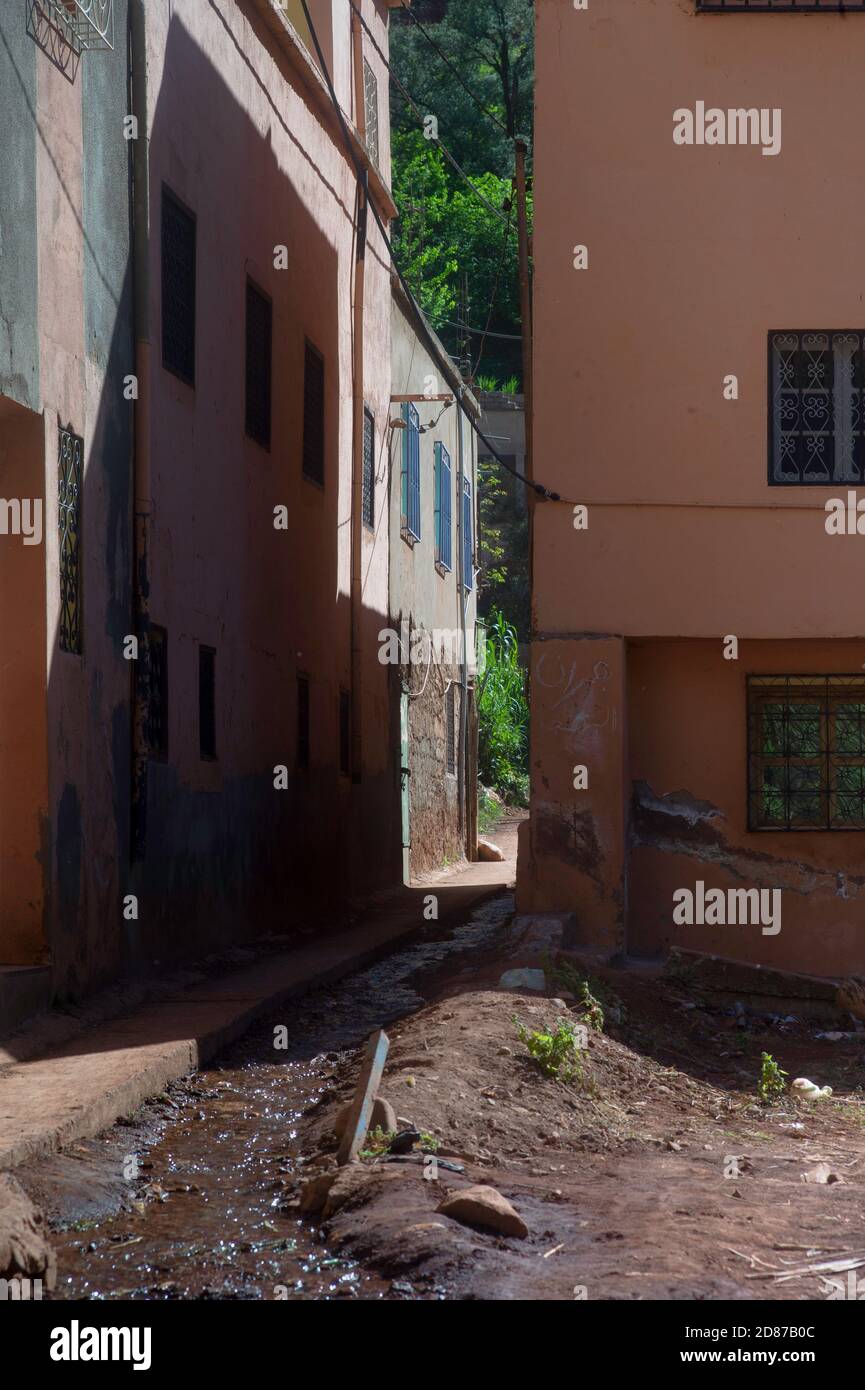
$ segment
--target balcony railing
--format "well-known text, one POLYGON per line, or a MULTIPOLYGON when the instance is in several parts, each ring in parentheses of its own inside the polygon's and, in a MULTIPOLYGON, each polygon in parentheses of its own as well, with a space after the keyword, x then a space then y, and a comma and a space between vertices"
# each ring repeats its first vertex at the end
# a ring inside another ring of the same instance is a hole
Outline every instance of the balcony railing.
POLYGON ((696 0, 696 8, 698 12, 709 13, 803 13, 842 14, 858 12, 865 13, 865 0, 696 0))
POLYGON ((112 50, 114 46, 113 19, 113 0, 38 0, 40 7, 55 25, 76 54, 94 50, 112 50))

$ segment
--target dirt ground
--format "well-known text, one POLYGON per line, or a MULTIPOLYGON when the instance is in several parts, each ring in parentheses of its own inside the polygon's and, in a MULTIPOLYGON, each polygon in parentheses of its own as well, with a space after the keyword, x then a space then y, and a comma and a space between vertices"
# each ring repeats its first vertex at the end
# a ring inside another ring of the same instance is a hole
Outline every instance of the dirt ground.
MULTIPOLYGON (((775 1277, 817 1262, 865 1252, 865 1036, 834 1042, 817 1038, 820 1024, 729 1014, 698 999, 682 982, 605 969, 594 976, 607 1007, 604 1033, 590 1031, 581 1085, 546 1079, 515 1035, 513 1014, 534 1030, 580 1008, 575 1001, 509 993, 458 980, 448 994, 390 1029, 391 1048, 381 1090, 400 1118, 437 1137, 439 1157, 463 1163, 464 1175, 439 1168, 437 1181, 425 1180, 420 1163, 366 1158, 335 1190, 321 1230, 329 1248, 390 1279, 408 1297, 557 1300, 570 1299, 826 1299, 829 1279, 847 1280, 847 1273, 811 1273, 783 1280, 775 1277), (491 1184, 511 1201, 530 1229, 524 1240, 475 1231, 435 1212, 445 1194, 474 1183, 491 1184), (769 1051, 787 1073, 834 1087, 833 1099, 763 1105, 755 1094, 762 1051, 769 1051)), ((333 1117, 354 1091, 356 1058, 337 1071, 332 1085, 302 1121, 298 1136, 308 1174, 333 1167, 333 1117)))

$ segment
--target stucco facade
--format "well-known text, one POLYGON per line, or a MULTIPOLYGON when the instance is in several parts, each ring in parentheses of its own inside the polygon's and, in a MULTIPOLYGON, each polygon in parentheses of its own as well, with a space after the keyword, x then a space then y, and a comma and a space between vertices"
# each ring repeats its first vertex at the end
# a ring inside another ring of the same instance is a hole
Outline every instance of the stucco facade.
POLYGON ((865 14, 704 14, 692 3, 621 0, 576 12, 568 0, 538 5, 535 266, 535 477, 566 500, 537 504, 534 522, 535 635, 532 658, 532 818, 520 844, 519 899, 525 909, 575 910, 584 941, 606 951, 655 956, 673 944, 826 976, 861 970, 865 961, 865 833, 841 790, 857 781, 858 746, 835 739, 839 706, 858 720, 865 628, 859 594, 865 563, 862 537, 827 534, 825 503, 855 487, 862 470, 849 435, 853 416, 840 349, 808 336, 862 330, 856 143, 865 103, 857 76, 865 48, 865 14), (773 936, 754 925, 674 924, 673 894, 699 881, 708 889, 780 888, 783 928, 773 936), (804 461, 819 427, 800 428, 798 465, 783 463, 790 413, 806 412, 808 352, 824 366, 835 352, 834 382, 819 401, 835 451, 825 467, 804 461), (772 718, 823 718, 811 747, 758 734, 754 679, 808 678, 777 695, 772 718), (747 142, 695 144, 673 139, 682 112, 741 111, 759 114, 747 142), (759 142, 761 112, 777 123, 778 148, 765 154, 759 142), (794 385, 785 401, 784 375, 790 365, 794 385))
MULTIPOLYGON (((42 543, 0 533, 0 615, 6 641, 0 688, 0 1028, 51 999, 73 999, 124 973, 142 975, 173 960, 274 931, 400 879, 398 717, 377 637, 388 616, 388 440, 391 312, 390 259, 371 213, 365 246, 357 240, 357 161, 385 226, 391 218, 387 67, 345 0, 311 0, 310 10, 344 122, 342 130, 311 33, 295 0, 113 0, 113 48, 74 54, 54 25, 28 26, 28 6, 3 6, 0 30, 0 494, 45 504, 42 543), (359 523, 365 419, 371 420, 374 461, 371 526, 359 523), (60 474, 79 463, 80 482, 69 539, 70 491, 60 474), (70 549, 76 560, 74 632, 69 629, 70 549)), ((382 52, 387 53, 389 4, 364 0, 360 9, 382 52)))
MULTIPOLYGON (((388 662, 395 704, 402 704, 400 764, 403 787, 401 832, 405 879, 463 857, 474 858, 476 833, 477 729, 476 703, 477 436, 454 398, 459 391, 476 421, 480 415, 477 403, 454 369, 446 375, 419 333, 401 291, 395 285, 392 312, 392 421, 389 452, 390 628, 397 642, 381 647, 397 659, 388 662), (419 489, 416 514, 407 500, 407 469, 415 418, 419 489), (467 509, 460 505, 460 496, 468 498, 467 509)), ((447 356, 437 339, 440 358, 447 356)))

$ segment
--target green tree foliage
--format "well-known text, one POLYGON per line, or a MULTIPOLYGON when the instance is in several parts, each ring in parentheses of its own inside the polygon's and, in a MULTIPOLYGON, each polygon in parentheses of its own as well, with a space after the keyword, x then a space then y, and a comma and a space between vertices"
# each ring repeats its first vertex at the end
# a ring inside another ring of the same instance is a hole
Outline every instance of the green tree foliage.
POLYGON ((481 570, 478 599, 480 614, 491 618, 497 611, 513 626, 520 642, 528 642, 530 635, 531 609, 528 573, 528 518, 525 485, 505 470, 492 458, 481 456, 478 461, 479 550, 481 570))
POLYGON ((499 612, 491 616, 487 629, 485 668, 478 681, 479 751, 479 772, 482 783, 494 788, 513 804, 527 805, 528 783, 528 739, 529 717, 525 673, 519 661, 517 632, 499 612))

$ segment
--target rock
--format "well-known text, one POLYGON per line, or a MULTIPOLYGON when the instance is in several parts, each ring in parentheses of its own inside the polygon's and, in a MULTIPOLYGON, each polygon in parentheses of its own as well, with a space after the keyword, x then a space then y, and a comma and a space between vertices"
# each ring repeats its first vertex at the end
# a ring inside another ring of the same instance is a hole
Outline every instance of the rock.
POLYGON ((479 861, 490 862, 504 862, 505 856, 501 849, 492 842, 479 837, 477 841, 477 852, 479 861))
MULTIPOLYGON (((379 1095, 374 1102, 369 1127, 369 1132, 379 1128, 386 1133, 394 1133, 399 1127, 395 1111, 388 1101, 379 1095)), ((350 1102, 339 1109, 333 1127, 338 1138, 342 1138, 353 1102, 350 1102)))
POLYGON ((324 1209, 330 1190, 338 1176, 338 1171, 317 1176, 304 1184, 301 1192, 300 1203, 300 1212, 305 1215, 318 1216, 324 1209))
POLYGON ((801 1174, 802 1182, 816 1184, 831 1184, 844 1183, 844 1178, 830 1167, 827 1163, 821 1162, 814 1168, 801 1174))
POLYGON ((24 1190, 13 1176, 0 1173, 0 1278, 7 1279, 19 1278, 40 1279, 46 1289, 53 1290, 56 1282, 56 1256, 48 1241, 42 1213, 35 1207, 24 1190))
POLYGON ((543 991, 547 988, 544 970, 533 968, 519 968, 505 971, 500 978, 499 983, 500 987, 507 989, 525 989, 537 991, 543 991))
POLYGON ((790 1089, 803 1099, 814 1100, 831 1097, 833 1093, 831 1086, 820 1087, 806 1078, 796 1078, 790 1084, 790 1089))
POLYGON ((495 1189, 486 1185, 476 1185, 451 1194, 442 1201, 436 1209, 437 1213, 447 1216, 465 1225, 477 1226, 496 1231, 503 1235, 524 1238, 528 1235, 528 1228, 509 1201, 495 1189))

